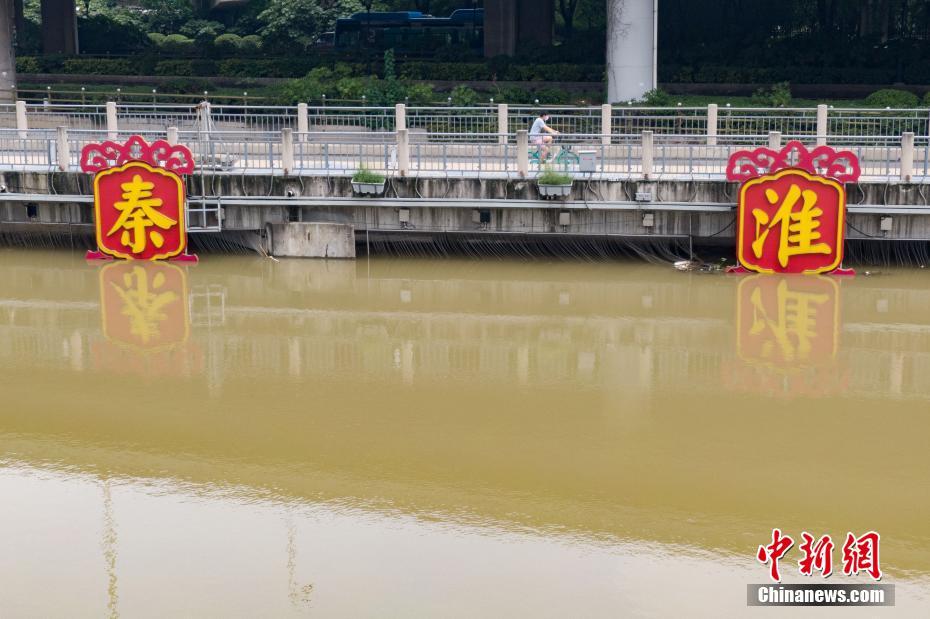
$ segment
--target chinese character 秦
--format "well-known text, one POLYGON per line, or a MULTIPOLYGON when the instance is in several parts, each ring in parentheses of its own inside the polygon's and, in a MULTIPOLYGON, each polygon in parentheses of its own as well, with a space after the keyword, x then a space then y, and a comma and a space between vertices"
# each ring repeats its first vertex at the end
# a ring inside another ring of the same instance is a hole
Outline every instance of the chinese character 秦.
POLYGON ((882 576, 879 561, 879 547, 880 537, 878 533, 871 531, 857 538, 852 533, 848 533, 843 548, 843 572, 847 575, 855 575, 864 570, 875 580, 880 580, 882 576))
POLYGON ((123 200, 115 202, 114 206, 121 214, 107 234, 109 237, 122 228, 121 243, 125 246, 130 247, 133 253, 138 254, 145 251, 149 238, 158 249, 164 244, 164 236, 156 230, 147 231, 152 226, 168 231, 177 222, 157 210, 163 203, 161 199, 152 197, 154 183, 142 180, 141 176, 134 175, 131 182, 121 184, 123 200))
POLYGON ((832 553, 834 545, 830 535, 824 535, 814 543, 814 537, 803 531, 802 536, 804 541, 799 548, 805 556, 798 562, 801 575, 811 576, 814 569, 819 570, 824 578, 829 577, 832 573, 832 553))
MULTIPOLYGON (((826 243, 814 243, 821 238, 819 217, 823 214, 823 210, 816 206, 818 197, 816 192, 809 190, 802 191, 798 185, 792 184, 773 217, 761 209, 753 209, 752 213, 756 223, 755 230, 756 239, 751 245, 756 258, 762 258, 764 245, 769 233, 776 224, 780 225, 780 233, 778 255, 779 262, 783 268, 787 267, 790 257, 797 255, 820 254, 830 254, 832 250, 826 243), (796 211, 799 200, 804 202, 796 211)), ((782 199, 774 189, 766 189, 765 195, 768 202, 774 206, 782 199)))
POLYGON ((772 534, 772 543, 767 546, 759 546, 757 553, 757 559, 764 564, 771 563, 770 568, 770 576, 774 582, 780 582, 780 575, 778 567, 778 562, 794 544, 794 540, 789 536, 782 536, 780 529, 774 528, 772 534))
POLYGON ((160 332, 160 323, 167 319, 164 308, 178 300, 178 295, 172 290, 158 292, 165 285, 165 276, 160 272, 154 276, 150 285, 147 271, 143 268, 136 266, 132 272, 123 275, 124 287, 111 283, 123 303, 121 313, 128 318, 130 325, 130 332, 146 345, 150 340, 159 338, 160 332))

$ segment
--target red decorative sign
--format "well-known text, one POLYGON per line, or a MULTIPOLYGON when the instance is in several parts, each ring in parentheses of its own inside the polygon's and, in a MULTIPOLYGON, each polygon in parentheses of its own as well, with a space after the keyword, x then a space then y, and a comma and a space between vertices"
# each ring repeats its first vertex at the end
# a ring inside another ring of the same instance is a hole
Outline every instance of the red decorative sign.
POLYGON ((846 193, 842 183, 857 181, 860 171, 857 157, 849 151, 838 152, 827 146, 820 146, 811 151, 799 142, 793 141, 780 151, 762 148, 751 151, 738 151, 730 157, 727 170, 727 180, 742 182, 738 205, 737 253, 740 264, 746 269, 761 273, 827 273, 839 268, 843 257, 845 225, 846 193))
POLYGON ((81 155, 82 171, 95 173, 94 187, 95 220, 97 244, 100 252, 112 257, 130 260, 158 260, 182 256, 188 246, 185 217, 185 192, 181 174, 189 174, 194 170, 193 157, 188 148, 159 140, 149 145, 139 136, 133 136, 123 145, 110 141, 85 146, 81 155))

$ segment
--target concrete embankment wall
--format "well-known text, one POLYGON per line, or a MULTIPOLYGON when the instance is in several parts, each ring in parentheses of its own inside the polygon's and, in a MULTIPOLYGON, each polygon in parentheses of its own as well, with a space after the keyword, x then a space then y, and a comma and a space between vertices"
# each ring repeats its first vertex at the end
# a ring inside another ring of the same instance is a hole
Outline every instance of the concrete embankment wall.
MULTIPOLYGON (((190 176, 187 180, 189 203, 212 213, 211 222, 199 232, 255 231, 265 235, 268 227, 294 223, 327 223, 351 226, 357 234, 364 232, 419 234, 461 233, 495 235, 508 234, 655 237, 681 237, 692 243, 733 243, 737 184, 714 180, 576 180, 567 199, 543 199, 533 179, 503 178, 389 178, 381 196, 365 197, 354 194, 349 177, 293 177, 262 175, 232 175, 219 173, 190 176)), ((58 172, 7 172, 0 175, 0 230, 46 234, 64 225, 70 234, 90 232, 93 220, 91 176, 58 172)), ((848 238, 930 241, 930 188, 923 185, 898 182, 848 185, 848 238)))

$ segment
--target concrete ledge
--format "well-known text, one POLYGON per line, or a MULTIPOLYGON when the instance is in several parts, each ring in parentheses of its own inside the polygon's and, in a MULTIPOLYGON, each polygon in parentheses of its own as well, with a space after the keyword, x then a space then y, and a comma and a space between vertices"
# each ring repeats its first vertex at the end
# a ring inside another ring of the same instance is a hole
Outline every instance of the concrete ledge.
POLYGON ((320 223, 291 222, 280 224, 266 224, 267 247, 270 246, 272 255, 280 257, 324 258, 355 258, 354 226, 350 224, 334 223, 320 223))

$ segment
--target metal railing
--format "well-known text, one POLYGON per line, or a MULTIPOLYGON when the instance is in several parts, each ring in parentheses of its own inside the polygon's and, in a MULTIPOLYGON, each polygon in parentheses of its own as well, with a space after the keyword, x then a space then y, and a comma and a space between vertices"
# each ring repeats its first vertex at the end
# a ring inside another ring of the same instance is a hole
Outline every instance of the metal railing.
MULTIPOLYGON (((514 133, 528 128, 542 109, 537 106, 480 105, 471 107, 429 106, 362 107, 358 106, 275 106, 255 105, 134 103, 72 104, 47 102, 0 104, 0 128, 52 128, 63 126, 75 129, 99 129, 136 131, 159 130, 174 126, 182 130, 203 129, 225 131, 278 131, 289 128, 299 131, 391 131, 402 129, 433 134, 465 134, 514 133)), ((657 135, 694 136, 766 136, 773 131, 792 136, 898 136, 906 132, 930 137, 930 109, 835 109, 822 105, 815 108, 735 108, 712 105, 701 107, 652 108, 621 105, 580 107, 553 106, 545 109, 551 114, 550 125, 564 133, 625 135, 651 131, 657 135)))
MULTIPOLYGON (((808 135, 719 135, 710 144, 704 135, 636 133, 612 134, 587 133, 559 134, 550 149, 550 158, 542 165, 538 160, 538 146, 531 144, 525 129, 515 133, 428 132, 411 129, 392 131, 296 131, 288 127, 267 132, 258 130, 236 131, 193 129, 178 131, 178 141, 191 149, 199 172, 223 174, 269 174, 346 176, 363 167, 391 176, 518 178, 535 176, 548 165, 580 179, 622 179, 626 178, 724 180, 728 159, 734 152, 798 139, 813 148, 818 138, 808 135), (592 162, 593 168, 582 171, 582 157, 592 162)), ((78 172, 82 147, 110 139, 123 143, 130 135, 139 134, 149 141, 168 138, 167 132, 156 129, 141 131, 111 131, 107 129, 4 129, 0 129, 0 170, 52 170, 78 172)), ((834 148, 850 150, 859 157, 863 180, 930 182, 930 136, 835 136, 827 141, 834 148)))

